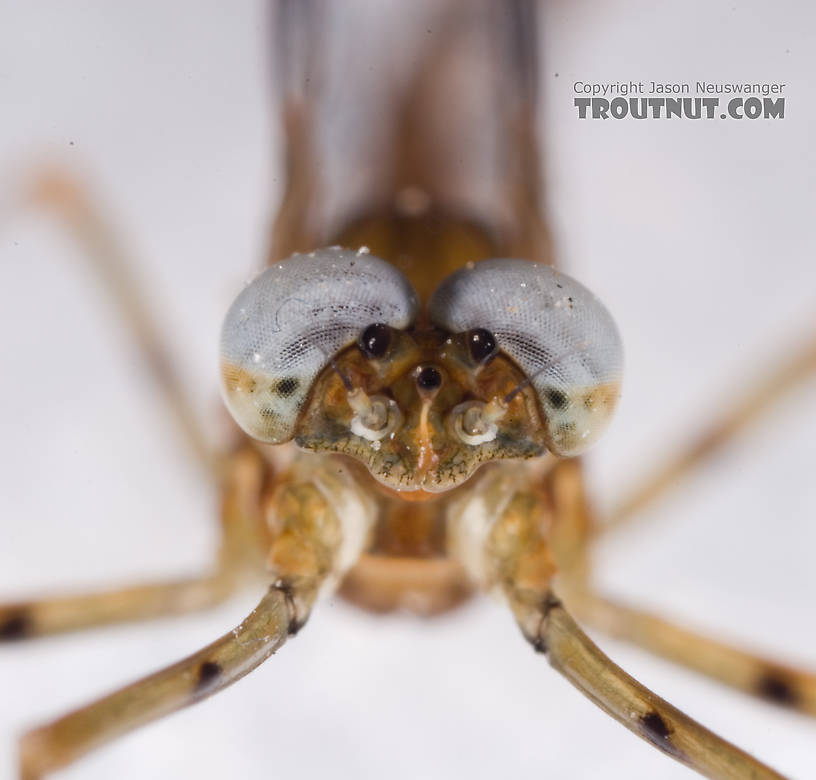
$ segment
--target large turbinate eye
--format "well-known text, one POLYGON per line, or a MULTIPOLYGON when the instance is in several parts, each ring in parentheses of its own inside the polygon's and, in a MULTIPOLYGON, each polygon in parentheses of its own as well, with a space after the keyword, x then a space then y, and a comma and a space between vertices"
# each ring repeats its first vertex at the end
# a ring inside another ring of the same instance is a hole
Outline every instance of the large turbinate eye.
POLYGON ((478 363, 479 344, 474 352, 474 333, 489 333, 501 351, 514 360, 526 374, 536 393, 545 418, 549 448, 556 454, 568 456, 579 454, 598 438, 608 424, 619 395, 623 361, 621 339, 610 313, 592 293, 575 280, 549 266, 518 259, 499 259, 483 261, 456 272, 444 281, 432 296, 428 306, 431 322, 453 333, 465 333, 472 356, 478 363))
MULTIPOLYGON (((364 331, 382 327, 388 335, 385 344, 386 350, 391 328, 402 329, 413 323, 418 307, 417 294, 402 274, 391 265, 373 255, 333 247, 308 254, 297 254, 265 270, 239 294, 226 316, 221 335, 222 389, 228 408, 241 427, 252 436, 268 443, 281 443, 290 439, 313 382, 338 351, 354 343, 364 331)), ((383 339, 373 338, 371 346, 379 350, 383 339)))

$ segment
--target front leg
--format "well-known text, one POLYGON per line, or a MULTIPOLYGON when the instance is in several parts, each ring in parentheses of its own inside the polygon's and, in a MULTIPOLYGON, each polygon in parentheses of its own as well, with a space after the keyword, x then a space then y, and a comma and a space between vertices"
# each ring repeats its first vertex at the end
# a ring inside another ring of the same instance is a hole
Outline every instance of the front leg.
POLYGON ((580 629, 553 590, 557 569, 548 549, 553 508, 549 495, 533 487, 536 482, 517 466, 499 466, 486 476, 471 494, 452 505, 450 516, 451 549, 482 588, 491 589, 507 601, 523 633, 535 650, 548 656, 551 665, 600 708, 637 735, 676 760, 710 778, 722 780, 777 780, 783 776, 712 732, 646 688, 610 660, 580 629))
POLYGON ((54 634, 129 621, 145 620, 181 614, 214 606, 223 601, 244 585, 257 584, 263 575, 264 556, 271 540, 261 514, 265 480, 269 479, 269 466, 252 446, 245 446, 223 457, 223 478, 221 482, 220 545, 217 559, 211 571, 196 577, 166 582, 138 584, 97 592, 60 595, 7 603, 0 601, 0 643, 47 636, 54 634))
POLYGON ((274 537, 269 557, 271 586, 254 611, 237 627, 195 654, 22 736, 20 747, 20 775, 23 780, 33 780, 71 763, 97 747, 150 722, 210 696, 237 681, 269 657, 303 626, 320 591, 335 585, 365 548, 375 519, 375 506, 334 460, 312 455, 296 461, 287 481, 278 490, 269 511, 274 537))
POLYGON ((586 497, 586 490, 579 461, 560 461, 547 476, 547 488, 552 504, 553 523, 549 538, 560 568, 559 591, 574 615, 585 624, 693 670, 750 695, 816 717, 816 673, 728 643, 679 625, 657 614, 605 597, 598 593, 590 577, 589 556, 592 529, 597 527, 586 497))
POLYGON ((252 613, 237 627, 203 649, 177 663, 97 700, 50 723, 27 732, 20 741, 20 780, 35 780, 54 770, 67 766, 92 750, 134 729, 216 693, 244 676, 280 648, 305 620, 316 592, 315 582, 292 586, 282 583, 273 585, 252 613))
POLYGON ((523 632, 536 650, 547 655, 552 666, 594 703, 628 729, 667 755, 705 776, 719 780, 783 780, 783 776, 744 751, 709 730, 635 680, 606 656, 577 625, 558 598, 551 593, 544 594, 538 605, 531 607, 525 598, 522 603, 511 601, 523 632))

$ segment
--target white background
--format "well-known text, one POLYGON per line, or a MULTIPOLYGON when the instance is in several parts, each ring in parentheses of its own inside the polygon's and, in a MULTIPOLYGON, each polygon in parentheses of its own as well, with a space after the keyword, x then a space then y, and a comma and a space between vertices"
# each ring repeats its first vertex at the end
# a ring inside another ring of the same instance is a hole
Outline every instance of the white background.
MULTIPOLYGON (((27 170, 57 160, 86 179, 127 241, 202 415, 218 421, 215 344, 221 317, 235 291, 261 262, 278 182, 269 91, 266 17, 260 3, 10 3, 0 1, 0 417, 0 593, 9 598, 198 572, 214 550, 216 495, 186 456, 109 303, 60 230, 41 216, 10 216, 7 209, 27 170)), ((627 350, 625 390, 618 418, 591 458, 597 501, 608 507, 631 481, 688 437, 816 327, 813 128, 814 12, 805 2, 584 2, 556 4, 547 14, 544 125, 550 205, 562 263, 602 296, 619 320, 627 350), (787 83, 785 121, 578 122, 572 103, 572 81, 657 80, 761 80, 787 83)), ((217 697, 129 736, 64 773, 71 778, 375 777, 422 778, 683 778, 691 775, 596 710, 526 646, 502 607, 482 600, 438 621, 367 616, 335 600, 318 607, 307 630, 251 676, 217 697)), ((601 552, 598 575, 605 589, 715 633, 816 667, 813 552, 816 547, 816 382, 788 396, 773 415, 601 552)), ((257 600, 252 593, 208 614, 0 647, 0 777, 11 777, 14 736, 27 727, 189 653, 235 625, 257 600)), ((816 775, 816 723, 731 692, 621 644, 600 638, 603 648, 628 671, 718 732, 797 778, 816 775)))

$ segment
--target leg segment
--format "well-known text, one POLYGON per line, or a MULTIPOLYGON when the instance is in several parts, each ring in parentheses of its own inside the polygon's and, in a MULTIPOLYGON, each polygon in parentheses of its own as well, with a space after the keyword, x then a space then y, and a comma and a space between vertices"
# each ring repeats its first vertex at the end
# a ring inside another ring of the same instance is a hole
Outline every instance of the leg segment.
POLYGON ((589 580, 591 564, 589 544, 595 519, 588 501, 580 459, 558 460, 547 473, 544 482, 544 488, 550 500, 553 520, 548 539, 558 566, 562 590, 583 589, 585 583, 589 580))
POLYGON ((216 568, 212 575, 180 581, 136 586, 102 592, 0 605, 0 641, 29 638, 94 626, 173 615, 213 606, 222 601, 247 581, 256 581, 265 574, 265 556, 271 541, 261 511, 263 485, 269 467, 253 449, 248 447, 225 458, 221 518, 221 545, 216 568))
POLYGON ((160 387, 196 456, 219 481, 223 488, 222 541, 217 569, 210 575, 186 580, 131 587, 98 593, 0 605, 0 641, 41 635, 110 623, 176 614, 215 605, 232 593, 249 568, 263 569, 263 548, 268 547, 268 537, 259 521, 259 491, 265 467, 246 449, 222 458, 211 451, 202 427, 196 419, 166 350, 165 341, 150 315, 145 300, 132 276, 133 262, 82 186, 69 176, 58 171, 45 171, 35 178, 26 193, 26 205, 55 213, 83 250, 89 264, 104 282, 156 381, 160 387))
MULTIPOLYGON (((578 627, 550 588, 557 569, 548 547, 549 536, 558 537, 551 525, 553 508, 558 506, 558 499, 530 487, 517 465, 509 468, 498 468, 480 482, 476 491, 451 507, 451 548, 474 579, 485 587, 498 591, 507 600, 525 637, 541 652, 548 653, 551 665, 609 715, 671 757, 711 778, 770 780, 781 776, 735 746, 712 733, 636 681, 607 658, 578 627)), ((570 533, 560 532, 561 552, 573 550, 570 533)), ((581 503, 570 501, 570 505, 577 508, 581 503)))
POLYGON ((583 595, 575 600, 573 607, 577 615, 588 623, 611 636, 624 640, 744 692, 785 707, 816 716, 816 674, 770 660, 723 643, 670 623, 655 615, 593 595, 583 595))
POLYGON ((612 512, 610 518, 602 524, 596 524, 592 530, 595 535, 606 533, 626 524, 646 507, 654 502, 713 454, 730 441, 771 408, 779 398, 816 370, 816 337, 802 348, 783 365, 759 384, 747 396, 742 394, 742 400, 735 403, 723 417, 710 425, 687 447, 633 488, 612 512))
POLYGON ((189 612, 216 605, 230 593, 229 582, 216 575, 214 577, 144 585, 102 592, 0 605, 0 642, 31 638, 120 622, 141 620, 189 612))
POLYGON ((171 666, 24 735, 21 744, 21 778, 33 780, 70 763, 110 740, 223 689, 262 663, 305 623, 319 591, 328 585, 335 585, 360 555, 368 541, 374 521, 375 506, 336 460, 314 456, 296 461, 286 482, 277 489, 270 511, 275 536, 267 559, 275 582, 245 622, 204 649, 171 666))
POLYGON ((35 780, 54 770, 66 766, 92 750, 151 721, 196 702, 228 686, 255 668, 283 645, 289 635, 294 634, 306 619, 316 592, 315 582, 290 587, 280 584, 273 586, 250 615, 235 629, 200 651, 173 665, 102 698, 91 704, 25 734, 20 745, 20 780, 35 780))
POLYGON ((591 513, 587 506, 578 461, 558 463, 547 476, 547 489, 552 498, 553 523, 550 538, 559 570, 559 589, 570 608, 578 618, 611 636, 621 639, 752 695, 812 715, 816 715, 816 674, 771 660, 698 634, 647 612, 611 601, 596 594, 590 581, 587 555, 588 529, 592 528, 591 513))
POLYGON ((512 602, 523 633, 537 651, 547 654, 551 665, 598 706, 631 731, 666 754, 707 777, 725 780, 779 780, 782 776, 732 744, 713 733, 639 683, 610 660, 580 629, 557 598, 547 593, 536 608, 524 603, 512 602))
POLYGON ((100 277, 120 312, 154 379, 161 390, 191 450, 206 469, 217 474, 219 462, 208 441, 204 428, 196 417, 166 347, 166 343, 151 314, 144 295, 131 270, 136 265, 84 188, 71 176, 56 170, 40 172, 26 192, 28 205, 53 212, 80 246, 92 269, 100 277))

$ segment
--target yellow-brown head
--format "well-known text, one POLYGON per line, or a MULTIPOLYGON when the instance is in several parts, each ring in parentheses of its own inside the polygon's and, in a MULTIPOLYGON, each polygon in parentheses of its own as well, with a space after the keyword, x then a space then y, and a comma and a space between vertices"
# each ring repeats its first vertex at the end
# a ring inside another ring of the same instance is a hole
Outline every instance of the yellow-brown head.
POLYGON ((366 253, 332 248, 295 256, 264 272, 239 295, 227 316, 222 334, 222 383, 226 402, 237 422, 253 437, 272 444, 292 440, 305 449, 346 454, 363 463, 377 480, 393 490, 429 493, 444 491, 464 482, 483 463, 500 459, 536 457, 548 451, 571 456, 586 448, 606 426, 618 397, 622 357, 617 329, 605 308, 580 284, 549 267, 519 260, 484 261, 461 270, 445 280, 427 303, 426 327, 418 328, 419 302, 411 286, 394 267, 366 253))

